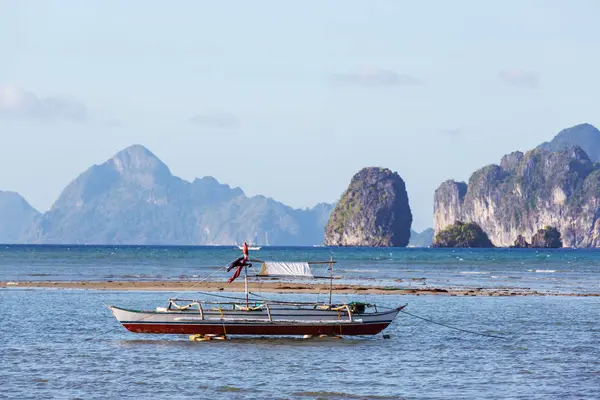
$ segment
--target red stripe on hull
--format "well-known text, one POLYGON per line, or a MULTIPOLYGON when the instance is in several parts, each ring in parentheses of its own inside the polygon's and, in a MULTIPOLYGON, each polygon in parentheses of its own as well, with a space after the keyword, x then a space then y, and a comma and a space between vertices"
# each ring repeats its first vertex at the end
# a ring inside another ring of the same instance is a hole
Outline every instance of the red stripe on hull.
POLYGON ((227 325, 217 324, 213 325, 205 324, 141 324, 131 323, 123 324, 129 331, 137 333, 168 334, 181 334, 252 335, 374 335, 379 333, 386 328, 390 323, 360 324, 328 325, 283 325, 279 324, 254 326, 250 325, 227 325))

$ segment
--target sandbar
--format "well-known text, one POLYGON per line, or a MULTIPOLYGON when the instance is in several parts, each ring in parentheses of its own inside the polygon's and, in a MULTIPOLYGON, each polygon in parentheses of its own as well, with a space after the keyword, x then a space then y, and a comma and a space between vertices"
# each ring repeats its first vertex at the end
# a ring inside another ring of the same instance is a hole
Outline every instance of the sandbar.
MULTIPOLYGON (((0 289, 9 288, 37 288, 60 289, 104 290, 113 291, 162 291, 177 292, 198 291, 215 292, 219 291, 228 292, 244 292, 244 282, 223 282, 163 281, 109 281, 0 281, 0 289)), ((532 290, 527 288, 455 288, 395 286, 381 286, 346 284, 333 284, 333 293, 344 294, 408 295, 436 295, 459 296, 570 296, 587 297, 600 296, 600 293, 569 293, 532 290)), ((274 282, 252 282, 251 292, 280 293, 299 293, 318 294, 329 293, 329 283, 317 284, 274 282)))

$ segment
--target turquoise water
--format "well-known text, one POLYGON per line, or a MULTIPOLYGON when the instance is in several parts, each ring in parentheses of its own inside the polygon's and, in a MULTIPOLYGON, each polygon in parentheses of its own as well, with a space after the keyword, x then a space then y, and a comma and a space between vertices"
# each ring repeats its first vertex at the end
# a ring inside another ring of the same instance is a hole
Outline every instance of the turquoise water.
MULTIPOLYGON (((359 398, 422 399, 474 398, 511 399, 598 398, 600 375, 600 297, 537 296, 477 297, 368 295, 367 300, 387 307, 409 303, 405 311, 451 326, 506 339, 483 336, 444 327, 401 313, 383 336, 336 339, 262 338, 233 338, 227 341, 189 342, 187 336, 135 335, 121 327, 106 307, 107 303, 135 308, 152 308, 166 305, 166 299, 182 293, 27 289, 15 287, 0 290, 0 302, 3 312, 0 323, 0 398, 88 398, 333 399, 359 398)), ((283 248, 261 250, 250 257, 283 260, 328 259, 331 254, 338 262, 333 272, 344 280, 367 282, 393 282, 397 285, 483 286, 540 287, 555 292, 600 292, 600 252, 580 250, 533 251, 487 250, 283 248)), ((0 273, 3 281, 106 279, 199 279, 235 258, 240 252, 230 248, 193 248, 33 247, 20 246, 0 248, 0 273)), ((333 300, 364 300, 365 296, 336 295, 333 300)), ((294 297, 314 301, 314 294, 294 297)), ((290 295, 269 295, 274 298, 290 299, 290 295)))
MULTIPOLYGON (((522 288, 560 293, 600 293, 600 251, 589 250, 471 249, 453 249, 350 248, 274 247, 250 253, 250 258, 278 261, 327 261, 331 257, 335 260, 334 273, 343 282, 404 287, 424 286, 441 287, 483 287, 522 288)), ((70 246, 0 246, 0 275, 3 281, 72 280, 181 280, 198 281, 213 273, 214 279, 225 280, 231 275, 222 268, 240 255, 239 249, 232 247, 152 247, 70 246)), ((326 265, 313 265, 315 275, 329 275, 326 265)), ((255 263, 253 269, 257 270, 260 263, 255 263)))

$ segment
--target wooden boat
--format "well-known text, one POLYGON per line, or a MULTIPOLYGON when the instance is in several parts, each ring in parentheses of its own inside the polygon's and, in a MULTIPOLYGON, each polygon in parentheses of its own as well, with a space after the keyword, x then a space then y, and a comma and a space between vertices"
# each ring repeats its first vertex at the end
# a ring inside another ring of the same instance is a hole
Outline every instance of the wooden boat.
MULTIPOLYGON (((237 301, 211 301, 171 298, 167 307, 158 307, 154 310, 141 311, 114 306, 108 306, 116 318, 127 330, 136 333, 167 334, 192 334, 199 338, 214 335, 224 338, 228 335, 306 335, 313 336, 376 335, 388 327, 405 306, 390 308, 383 308, 373 304, 360 302, 332 303, 333 260, 326 262, 263 262, 257 278, 278 276, 319 278, 312 274, 310 264, 321 263, 330 263, 330 286, 328 302, 299 302, 270 300, 248 291, 248 268, 244 266, 245 298, 233 298, 237 301)), ((232 298, 224 295, 205 293, 216 297, 232 298)))
POLYGON ((366 303, 333 304, 325 307, 298 303, 283 304, 262 301, 248 307, 242 306, 238 303, 212 303, 195 300, 187 300, 187 304, 182 307, 176 304, 177 299, 170 299, 168 308, 159 308, 155 311, 140 311, 111 306, 112 312, 125 328, 135 333, 218 335, 375 335, 386 329, 404 306, 385 311, 365 312, 366 303))

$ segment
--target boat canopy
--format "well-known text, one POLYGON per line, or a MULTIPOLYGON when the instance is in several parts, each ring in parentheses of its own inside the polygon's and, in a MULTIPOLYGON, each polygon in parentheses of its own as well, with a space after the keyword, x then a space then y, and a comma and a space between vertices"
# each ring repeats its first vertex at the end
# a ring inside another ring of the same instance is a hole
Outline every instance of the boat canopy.
POLYGON ((263 262, 262 266, 257 276, 295 276, 314 277, 311 270, 308 262, 263 262))

